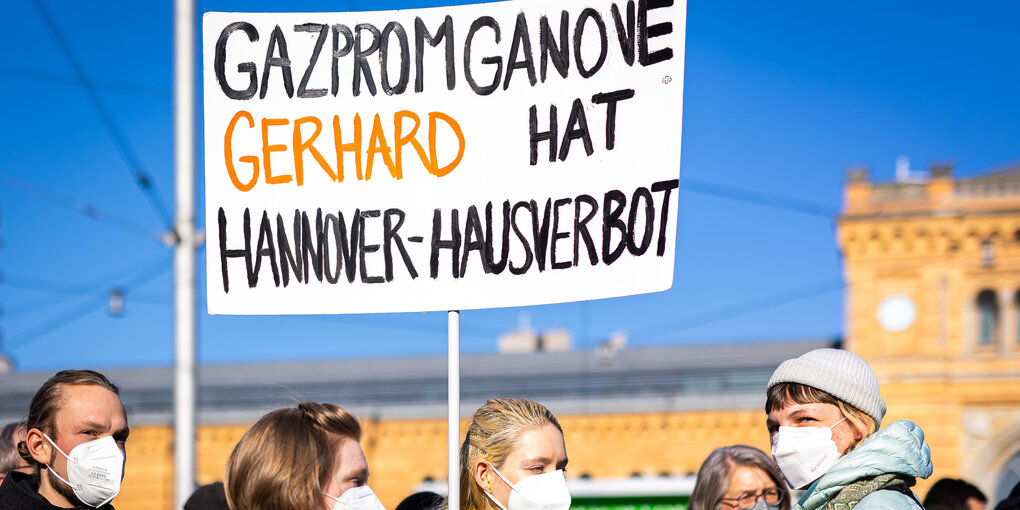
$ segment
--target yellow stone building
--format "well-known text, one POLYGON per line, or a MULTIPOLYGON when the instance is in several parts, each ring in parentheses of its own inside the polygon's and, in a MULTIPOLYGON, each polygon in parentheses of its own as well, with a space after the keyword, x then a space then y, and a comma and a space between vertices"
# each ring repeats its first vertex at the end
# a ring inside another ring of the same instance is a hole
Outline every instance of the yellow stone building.
MULTIPOLYGON (((926 178, 872 184, 866 171, 850 172, 837 239, 845 260, 846 302, 845 347, 865 357, 878 374, 890 412, 884 422, 910 418, 923 426, 933 453, 935 477, 918 485, 922 494, 937 477, 963 477, 979 485, 995 501, 1020 479, 1020 166, 970 179, 954 181, 948 167, 935 167, 926 178)), ((740 443, 768 449, 763 410, 765 383, 779 362, 815 348, 836 346, 839 342, 823 340, 626 350, 620 343, 600 350, 462 356, 462 416, 465 422, 487 397, 524 396, 544 403, 558 416, 564 429, 570 461, 567 476, 579 510, 628 508, 682 509, 700 463, 715 447, 740 443)), ((446 479, 446 358, 419 358, 201 367, 199 373, 197 459, 197 483, 221 481, 226 456, 249 425, 265 411, 301 400, 331 401, 347 406, 361 418, 365 433, 363 443, 372 472, 370 483, 389 509, 414 490, 446 479)), ((167 368, 106 371, 120 387, 132 428, 123 490, 114 502, 119 510, 171 510, 173 497, 172 371, 167 368)), ((0 374, 0 419, 10 421, 23 417, 32 394, 50 373, 0 374)))
POLYGON ((923 178, 904 176, 892 183, 871 183, 866 170, 850 170, 845 190, 845 208, 839 223, 839 244, 844 257, 846 289, 846 347, 867 359, 879 376, 891 420, 909 418, 922 425, 932 449, 935 477, 962 477, 975 483, 991 498, 1002 498, 1020 478, 1020 209, 1020 164, 968 179, 953 179, 950 166, 933 166, 923 178))

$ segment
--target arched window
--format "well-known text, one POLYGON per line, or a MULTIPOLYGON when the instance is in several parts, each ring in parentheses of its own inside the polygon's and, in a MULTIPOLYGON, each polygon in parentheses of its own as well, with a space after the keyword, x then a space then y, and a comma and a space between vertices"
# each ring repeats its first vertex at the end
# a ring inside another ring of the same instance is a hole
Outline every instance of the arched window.
POLYGON ((1016 326, 1017 338, 1012 339, 1016 344, 1020 345, 1020 289, 1014 295, 1013 308, 1014 316, 1014 320, 1016 320, 1016 326))
POLYGON ((1000 322, 999 317, 1000 317, 997 297, 994 291, 986 289, 980 292, 977 297, 977 306, 979 314, 979 329, 978 344, 981 346, 993 346, 999 336, 1000 322))

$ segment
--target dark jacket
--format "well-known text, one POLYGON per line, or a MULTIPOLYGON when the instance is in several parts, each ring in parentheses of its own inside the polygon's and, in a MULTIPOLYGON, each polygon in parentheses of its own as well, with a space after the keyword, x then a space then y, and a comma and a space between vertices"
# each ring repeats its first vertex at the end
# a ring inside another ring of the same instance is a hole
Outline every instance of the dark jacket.
MULTIPOLYGON (((33 476, 13 471, 8 473, 0 487, 0 510, 67 510, 50 504, 38 491, 37 485, 33 483, 33 476)), ((75 506, 73 510, 94 510, 90 508, 80 504, 75 506)), ((111 504, 101 506, 98 510, 114 510, 111 504)))

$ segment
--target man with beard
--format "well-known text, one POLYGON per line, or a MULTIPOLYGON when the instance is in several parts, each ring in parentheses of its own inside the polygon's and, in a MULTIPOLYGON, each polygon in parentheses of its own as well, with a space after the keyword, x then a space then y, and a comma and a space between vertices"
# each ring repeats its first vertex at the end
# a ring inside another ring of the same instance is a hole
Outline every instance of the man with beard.
POLYGON ((109 502, 118 494, 123 476, 125 443, 129 433, 125 411, 118 395, 120 390, 102 374, 89 370, 70 370, 59 372, 44 383, 32 399, 26 421, 27 437, 17 445, 19 454, 36 468, 32 474, 13 472, 0 484, 0 510, 42 510, 99 508, 103 510, 113 510, 109 502))

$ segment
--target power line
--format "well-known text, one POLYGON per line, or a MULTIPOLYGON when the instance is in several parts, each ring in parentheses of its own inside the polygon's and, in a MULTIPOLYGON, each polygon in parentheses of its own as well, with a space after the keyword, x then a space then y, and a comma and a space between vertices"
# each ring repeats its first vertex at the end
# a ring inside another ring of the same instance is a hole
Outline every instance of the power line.
MULTIPOLYGON (((387 317, 385 321, 378 321, 350 316, 339 317, 314 315, 310 316, 294 315, 285 315, 284 318, 334 324, 335 325, 351 325, 360 327, 418 333, 429 333, 426 328, 419 324, 415 324, 410 321, 396 321, 391 317, 387 317)), ((482 338, 490 338, 498 335, 502 332, 487 328, 469 327, 467 332, 462 332, 462 336, 482 338)), ((446 334, 445 324, 439 325, 440 329, 430 332, 436 334, 446 334)))
POLYGON ((160 243, 160 238, 148 229, 128 219, 106 213, 96 206, 85 202, 74 199, 56 192, 28 182, 6 173, 0 172, 0 184, 3 184, 50 203, 73 211, 90 218, 160 243))
POLYGON ((821 217, 832 220, 838 217, 839 213, 837 208, 824 204, 734 187, 691 178, 681 177, 680 182, 681 189, 697 193, 764 206, 782 209, 817 217, 821 217))
MULTIPOLYGON (((0 76, 4 76, 40 82, 77 85, 76 79, 62 74, 35 69, 13 68, 2 68, 0 72, 0 76)), ((95 82, 97 87, 110 91, 169 100, 170 91, 163 87, 126 83, 102 82, 95 82)))
MULTIPOLYGON (((5 275, 0 282, 0 286, 22 290, 36 291, 57 294, 62 294, 70 296, 87 296, 92 295, 98 290, 94 288, 88 289, 82 289, 79 287, 67 287, 55 282, 33 279, 11 278, 5 275)), ((155 294, 140 294, 134 293, 131 297, 135 300, 152 304, 163 304, 169 302, 169 296, 159 296, 155 294)), ((11 315, 5 315, 4 318, 9 318, 11 315)), ((47 300, 52 302, 52 297, 47 300)))
POLYGON ((54 20, 43 4, 41 0, 33 0, 33 3, 43 19, 48 30, 74 71, 75 76, 96 110, 104 127, 113 140, 115 145, 122 160, 132 174, 132 178, 149 200, 151 204, 164 222, 164 226, 169 230, 173 230, 173 222, 169 211, 162 203, 155 188, 155 184, 145 170, 139 159, 111 114, 106 108, 99 95, 72 52, 70 46, 65 40, 58 29, 54 20))
MULTIPOLYGON (((8 319, 40 311, 60 305, 76 296, 93 295, 102 290, 109 289, 109 283, 124 274, 132 274, 140 270, 160 263, 169 264, 169 254, 163 253, 158 257, 111 271, 87 282, 61 286, 48 282, 22 280, 19 286, 19 278, 15 277, 12 285, 10 277, 5 276, 0 282, 0 286, 13 287, 39 291, 63 294, 63 297, 48 296, 37 300, 20 303, 18 307, 12 310, 5 310, 0 319, 8 319)), ((132 300, 136 299, 137 294, 132 294, 132 300)))
POLYGON ((814 297, 845 288, 846 286, 842 279, 829 279, 823 281, 742 302, 737 304, 661 323, 638 331, 633 336, 637 340, 652 338, 674 332, 728 319, 782 305, 814 297))
MULTIPOLYGON (((6 349, 9 352, 15 349, 21 348, 87 315, 96 309, 107 304, 109 298, 105 290, 103 293, 96 295, 75 307, 40 323, 19 335, 13 338, 6 349)), ((168 270, 170 266, 161 260, 160 263, 153 265, 117 287, 124 289, 125 294, 129 294, 131 288, 145 284, 168 270)))

